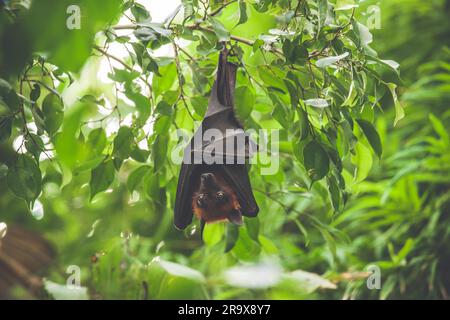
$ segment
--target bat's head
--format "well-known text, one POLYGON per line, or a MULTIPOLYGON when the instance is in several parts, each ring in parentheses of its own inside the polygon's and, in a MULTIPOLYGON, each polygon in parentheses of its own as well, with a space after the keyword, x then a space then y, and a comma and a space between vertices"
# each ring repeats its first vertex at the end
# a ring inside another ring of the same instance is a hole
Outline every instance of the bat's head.
POLYGON ((243 223, 240 207, 236 194, 220 175, 212 173, 204 173, 200 175, 200 185, 193 198, 193 209, 197 216, 206 222, 210 222, 227 219, 232 223, 240 225, 243 223))

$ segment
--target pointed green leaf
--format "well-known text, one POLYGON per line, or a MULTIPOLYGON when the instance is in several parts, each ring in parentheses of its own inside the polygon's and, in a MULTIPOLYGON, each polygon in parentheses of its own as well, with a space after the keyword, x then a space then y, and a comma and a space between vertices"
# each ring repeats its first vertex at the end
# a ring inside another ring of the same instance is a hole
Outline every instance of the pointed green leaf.
POLYGON ((380 159, 382 152, 382 146, 380 137, 378 133, 372 124, 372 123, 366 120, 360 119, 356 119, 357 122, 370 144, 374 151, 380 159))
POLYGON ((88 142, 92 149, 93 150, 98 154, 102 153, 106 145, 106 143, 107 139, 106 134, 103 128, 99 128, 92 130, 89 134, 88 138, 88 142))
POLYGON ((356 182, 360 182, 364 180, 368 175, 372 166, 372 157, 370 151, 362 143, 358 142, 355 147, 355 153, 352 157, 352 161, 356 167, 354 179, 356 182))
POLYGON ((151 169, 151 167, 149 166, 144 165, 144 166, 139 167, 129 174, 127 181, 127 186, 130 193, 134 191, 141 182, 143 178, 151 169))
POLYGON ((314 140, 310 141, 305 147, 303 151, 305 168, 306 168, 311 179, 314 181, 322 179, 328 172, 329 168, 329 158, 327 153, 320 143, 314 140))
POLYGON ((124 126, 119 129, 119 130, 114 140, 114 145, 113 152, 114 156, 115 156, 123 160, 128 158, 129 157, 132 150, 132 146, 134 139, 134 137, 131 128, 127 127, 128 126, 124 126))
POLYGON ((236 26, 244 23, 248 20, 247 11, 246 3, 245 0, 240 0, 239 3, 239 20, 236 26))
POLYGON ((398 121, 402 119, 405 115, 403 108, 400 103, 399 101, 395 90, 397 86, 393 83, 388 83, 387 85, 390 91, 393 98, 395 109, 395 113, 396 113, 394 122, 394 126, 396 125, 398 121))
POLYGON ((247 86, 241 86, 236 89, 235 94, 235 103, 237 112, 239 119, 243 120, 243 121, 247 119, 250 115, 252 110, 255 103, 255 96, 252 90, 247 86))
POLYGON ((57 132, 62 123, 64 115, 63 108, 62 100, 57 96, 53 94, 48 94, 44 99, 42 105, 42 110, 44 118, 44 123, 46 131, 51 135, 57 132))
POLYGON ((41 191, 41 172, 36 162, 29 156, 24 154, 20 154, 14 164, 9 167, 7 177, 7 181, 8 185, 11 190, 16 196, 25 200, 29 203, 34 200, 38 197, 41 191))
POLYGON ((106 190, 111 184, 114 180, 115 172, 113 161, 109 160, 102 163, 91 171, 90 190, 91 195, 90 198, 92 200, 94 196, 98 193, 106 190))
POLYGON ((218 20, 212 17, 209 17, 209 20, 215 33, 217 37, 219 42, 227 41, 230 39, 230 35, 229 32, 222 23, 218 20))

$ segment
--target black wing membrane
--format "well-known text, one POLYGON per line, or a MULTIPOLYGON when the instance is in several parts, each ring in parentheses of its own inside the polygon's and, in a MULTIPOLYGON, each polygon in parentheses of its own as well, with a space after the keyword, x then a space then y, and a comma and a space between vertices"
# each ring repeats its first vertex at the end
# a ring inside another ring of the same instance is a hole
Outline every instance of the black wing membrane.
POLYGON ((220 55, 216 81, 214 82, 205 117, 190 143, 185 149, 178 182, 175 204, 175 210, 174 224, 179 229, 185 229, 192 221, 193 216, 192 201, 192 196, 199 182, 199 176, 206 172, 219 172, 236 192, 240 203, 243 215, 252 217, 256 216, 259 210, 254 197, 248 175, 248 171, 246 163, 257 149, 257 145, 246 135, 234 112, 234 92, 237 66, 227 61, 227 52, 223 51, 220 55), (203 133, 212 128, 220 136, 209 139, 203 133), (220 159, 221 163, 205 161, 204 155, 210 155, 214 159, 220 159))
POLYGON ((243 216, 254 217, 259 213, 259 208, 257 204, 253 194, 251 184, 248 175, 248 170, 245 164, 236 164, 234 165, 224 165, 223 169, 225 173, 225 178, 229 180, 230 185, 234 186, 237 193, 238 199, 240 203, 243 216))
POLYGON ((175 212, 174 223, 177 228, 182 230, 186 228, 192 221, 193 216, 191 198, 194 191, 194 187, 190 181, 194 181, 193 175, 196 170, 196 165, 183 163, 181 167, 178 183, 176 197, 174 212, 175 212))

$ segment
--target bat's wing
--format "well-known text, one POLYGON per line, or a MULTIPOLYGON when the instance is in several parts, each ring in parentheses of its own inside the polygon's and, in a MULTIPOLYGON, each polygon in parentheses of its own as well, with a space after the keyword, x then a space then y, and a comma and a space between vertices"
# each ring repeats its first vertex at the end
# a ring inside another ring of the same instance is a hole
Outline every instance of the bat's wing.
POLYGON ((42 284, 41 280, 37 275, 52 263, 54 256, 54 251, 47 241, 37 234, 33 232, 16 226, 17 227, 9 227, 6 236, 0 240, 0 297, 6 297, 10 287, 19 284, 33 291, 38 289, 42 284))
POLYGON ((192 196, 194 191, 194 187, 193 183, 194 181, 193 176, 196 172, 197 168, 195 164, 191 164, 183 163, 181 166, 177 189, 174 211, 174 223, 177 228, 181 230, 185 229, 192 221, 193 214, 192 203, 192 196))
POLYGON ((225 165, 221 167, 225 173, 224 177, 233 188, 236 192, 240 205, 241 205, 242 215, 250 217, 254 217, 259 213, 259 208, 257 204, 253 194, 252 189, 248 175, 248 171, 245 164, 236 164, 232 165, 225 165))

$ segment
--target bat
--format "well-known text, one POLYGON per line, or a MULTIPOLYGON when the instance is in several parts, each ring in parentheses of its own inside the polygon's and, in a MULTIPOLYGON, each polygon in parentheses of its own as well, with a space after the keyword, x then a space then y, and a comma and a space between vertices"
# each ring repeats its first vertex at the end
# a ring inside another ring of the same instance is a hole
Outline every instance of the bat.
POLYGON ((0 239, 0 298, 7 298, 9 291, 13 286, 20 285, 27 289, 33 295, 37 295, 43 286, 42 279, 37 275, 50 265, 54 258, 54 251, 47 241, 43 239, 40 235, 33 232, 17 226, 11 227, 9 225, 6 235, 0 239))
POLYGON ((226 220, 238 225, 243 224, 242 216, 255 217, 259 211, 252 189, 248 174, 248 161, 253 154, 257 150, 257 146, 245 133, 242 126, 236 117, 234 109, 234 94, 237 66, 227 61, 228 52, 225 48, 219 55, 217 76, 213 85, 205 117, 185 150, 178 181, 174 212, 174 226, 182 231, 191 223, 194 215, 200 219, 202 227, 207 223, 226 220), (207 132, 214 132, 215 136, 208 136, 207 132))

